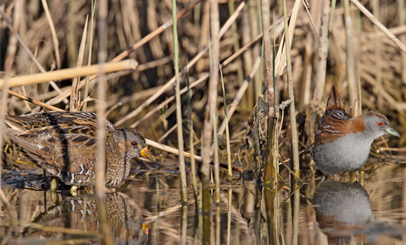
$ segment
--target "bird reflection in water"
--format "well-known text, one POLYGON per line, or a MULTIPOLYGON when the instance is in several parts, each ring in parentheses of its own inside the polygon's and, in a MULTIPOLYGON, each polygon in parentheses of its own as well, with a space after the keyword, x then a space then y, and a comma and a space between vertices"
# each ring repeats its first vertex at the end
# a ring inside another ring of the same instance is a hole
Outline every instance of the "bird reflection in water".
POLYGON ((374 243, 380 243, 384 238, 388 236, 399 239, 406 233, 406 227, 396 224, 390 224, 375 220, 375 216, 373 215, 368 193, 358 182, 352 183, 345 183, 331 180, 319 184, 313 196, 313 202, 316 213, 316 219, 322 232, 327 235, 329 244, 346 244, 352 241, 360 242, 369 244, 374 243))
MULTIPOLYGON (((85 244, 101 244, 101 225, 98 211, 96 195, 91 194, 65 198, 60 205, 51 207, 48 211, 38 216, 33 222, 47 227, 47 229, 42 229, 28 228, 24 233, 25 238, 31 237, 45 239, 51 241, 64 241, 68 240, 80 242, 81 241, 86 241, 85 244), (59 232, 65 228, 67 232, 59 232), (53 229, 55 231, 48 231, 53 229)), ((115 244, 146 244, 148 240, 148 230, 139 220, 135 218, 135 211, 124 197, 116 193, 107 193, 105 200, 107 211, 107 219, 115 244)))

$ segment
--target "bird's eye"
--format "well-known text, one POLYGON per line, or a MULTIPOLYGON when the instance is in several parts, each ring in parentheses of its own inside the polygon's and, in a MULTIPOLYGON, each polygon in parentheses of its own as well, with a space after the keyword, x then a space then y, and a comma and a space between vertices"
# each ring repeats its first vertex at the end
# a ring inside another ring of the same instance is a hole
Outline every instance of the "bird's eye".
POLYGON ((378 126, 383 126, 385 124, 382 122, 378 122, 378 126))
POLYGON ((135 141, 131 141, 131 145, 134 146, 138 145, 137 144, 135 141))

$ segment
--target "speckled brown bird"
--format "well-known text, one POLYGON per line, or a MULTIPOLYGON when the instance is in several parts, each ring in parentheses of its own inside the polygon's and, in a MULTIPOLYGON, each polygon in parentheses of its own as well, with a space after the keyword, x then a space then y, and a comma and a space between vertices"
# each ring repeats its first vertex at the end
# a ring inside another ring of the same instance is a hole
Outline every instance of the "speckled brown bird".
MULTIPOLYGON (((96 137, 98 128, 96 114, 88 112, 48 112, 46 113, 39 113, 17 116, 6 116, 6 124, 8 127, 4 132, 5 136, 13 143, 19 144, 17 145, 40 166, 50 174, 59 178, 67 185, 84 186, 94 185, 97 165, 97 141, 96 137)), ((106 152, 106 186, 116 186, 129 175, 132 160, 142 155, 151 160, 155 160, 152 155, 148 150, 144 136, 137 130, 133 128, 116 129, 109 121, 105 120, 106 152)))

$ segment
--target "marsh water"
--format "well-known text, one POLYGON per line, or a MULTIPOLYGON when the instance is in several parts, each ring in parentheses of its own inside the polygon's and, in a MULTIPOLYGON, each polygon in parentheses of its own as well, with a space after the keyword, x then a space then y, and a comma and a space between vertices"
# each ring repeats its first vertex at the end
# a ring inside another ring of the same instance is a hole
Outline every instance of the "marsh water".
MULTIPOLYGON (((200 202, 195 202, 193 187, 188 187, 189 201, 188 205, 181 206, 179 172, 168 169, 150 170, 134 169, 130 176, 120 188, 110 190, 105 199, 110 236, 118 244, 201 244, 203 240, 213 244, 388 244, 406 244, 406 170, 405 165, 380 161, 369 163, 363 175, 358 176, 358 181, 351 180, 350 175, 345 173, 337 180, 307 174, 303 176, 303 183, 298 190, 291 187, 288 179, 278 190, 265 189, 255 178, 255 173, 241 175, 235 172, 232 184, 221 185, 221 204, 214 204, 214 189, 212 193, 211 232, 210 238, 202 236, 203 215, 200 211, 200 202)), ((101 227, 96 196, 86 189, 79 190, 79 196, 72 197, 67 190, 58 192, 57 201, 51 199, 51 192, 38 190, 46 181, 41 178, 41 171, 23 177, 14 171, 3 170, 2 188, 11 206, 11 214, 16 221, 15 225, 9 226, 10 217, 6 207, 1 203, 0 237, 4 244, 102 244, 101 227)), ((188 172, 189 182, 192 175, 188 172)))

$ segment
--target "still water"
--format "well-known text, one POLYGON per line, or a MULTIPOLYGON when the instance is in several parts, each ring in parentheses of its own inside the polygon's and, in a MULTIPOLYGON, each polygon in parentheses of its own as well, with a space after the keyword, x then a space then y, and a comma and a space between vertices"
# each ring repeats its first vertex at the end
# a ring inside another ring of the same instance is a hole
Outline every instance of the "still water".
MULTIPOLYGON (((213 205, 211 215, 211 237, 207 238, 211 244, 343 244, 406 244, 406 180, 406 167, 400 164, 378 162, 370 165, 358 182, 350 181, 349 174, 344 174, 338 181, 302 174, 304 184, 296 191, 292 190, 287 183, 278 190, 266 190, 253 179, 235 177, 232 185, 221 185, 221 205, 213 205)), ((180 182, 179 174, 175 171, 165 170, 155 171, 133 170, 128 180, 119 188, 106 195, 105 204, 110 236, 118 244, 202 244, 202 216, 199 210, 199 201, 195 203, 193 187, 188 188, 189 205, 182 207, 179 188, 180 182)), ((89 190, 79 190, 79 196, 73 197, 66 191, 59 193, 56 205, 52 200, 50 191, 38 191, 34 185, 27 189, 28 183, 23 184, 14 173, 3 170, 2 189, 11 205, 11 214, 17 223, 13 226, 9 225, 9 213, 4 204, 0 201, 0 240, 5 244, 101 244, 101 224, 95 194, 89 194, 89 190)), ((213 190, 212 195, 214 203, 215 194, 213 190)))

